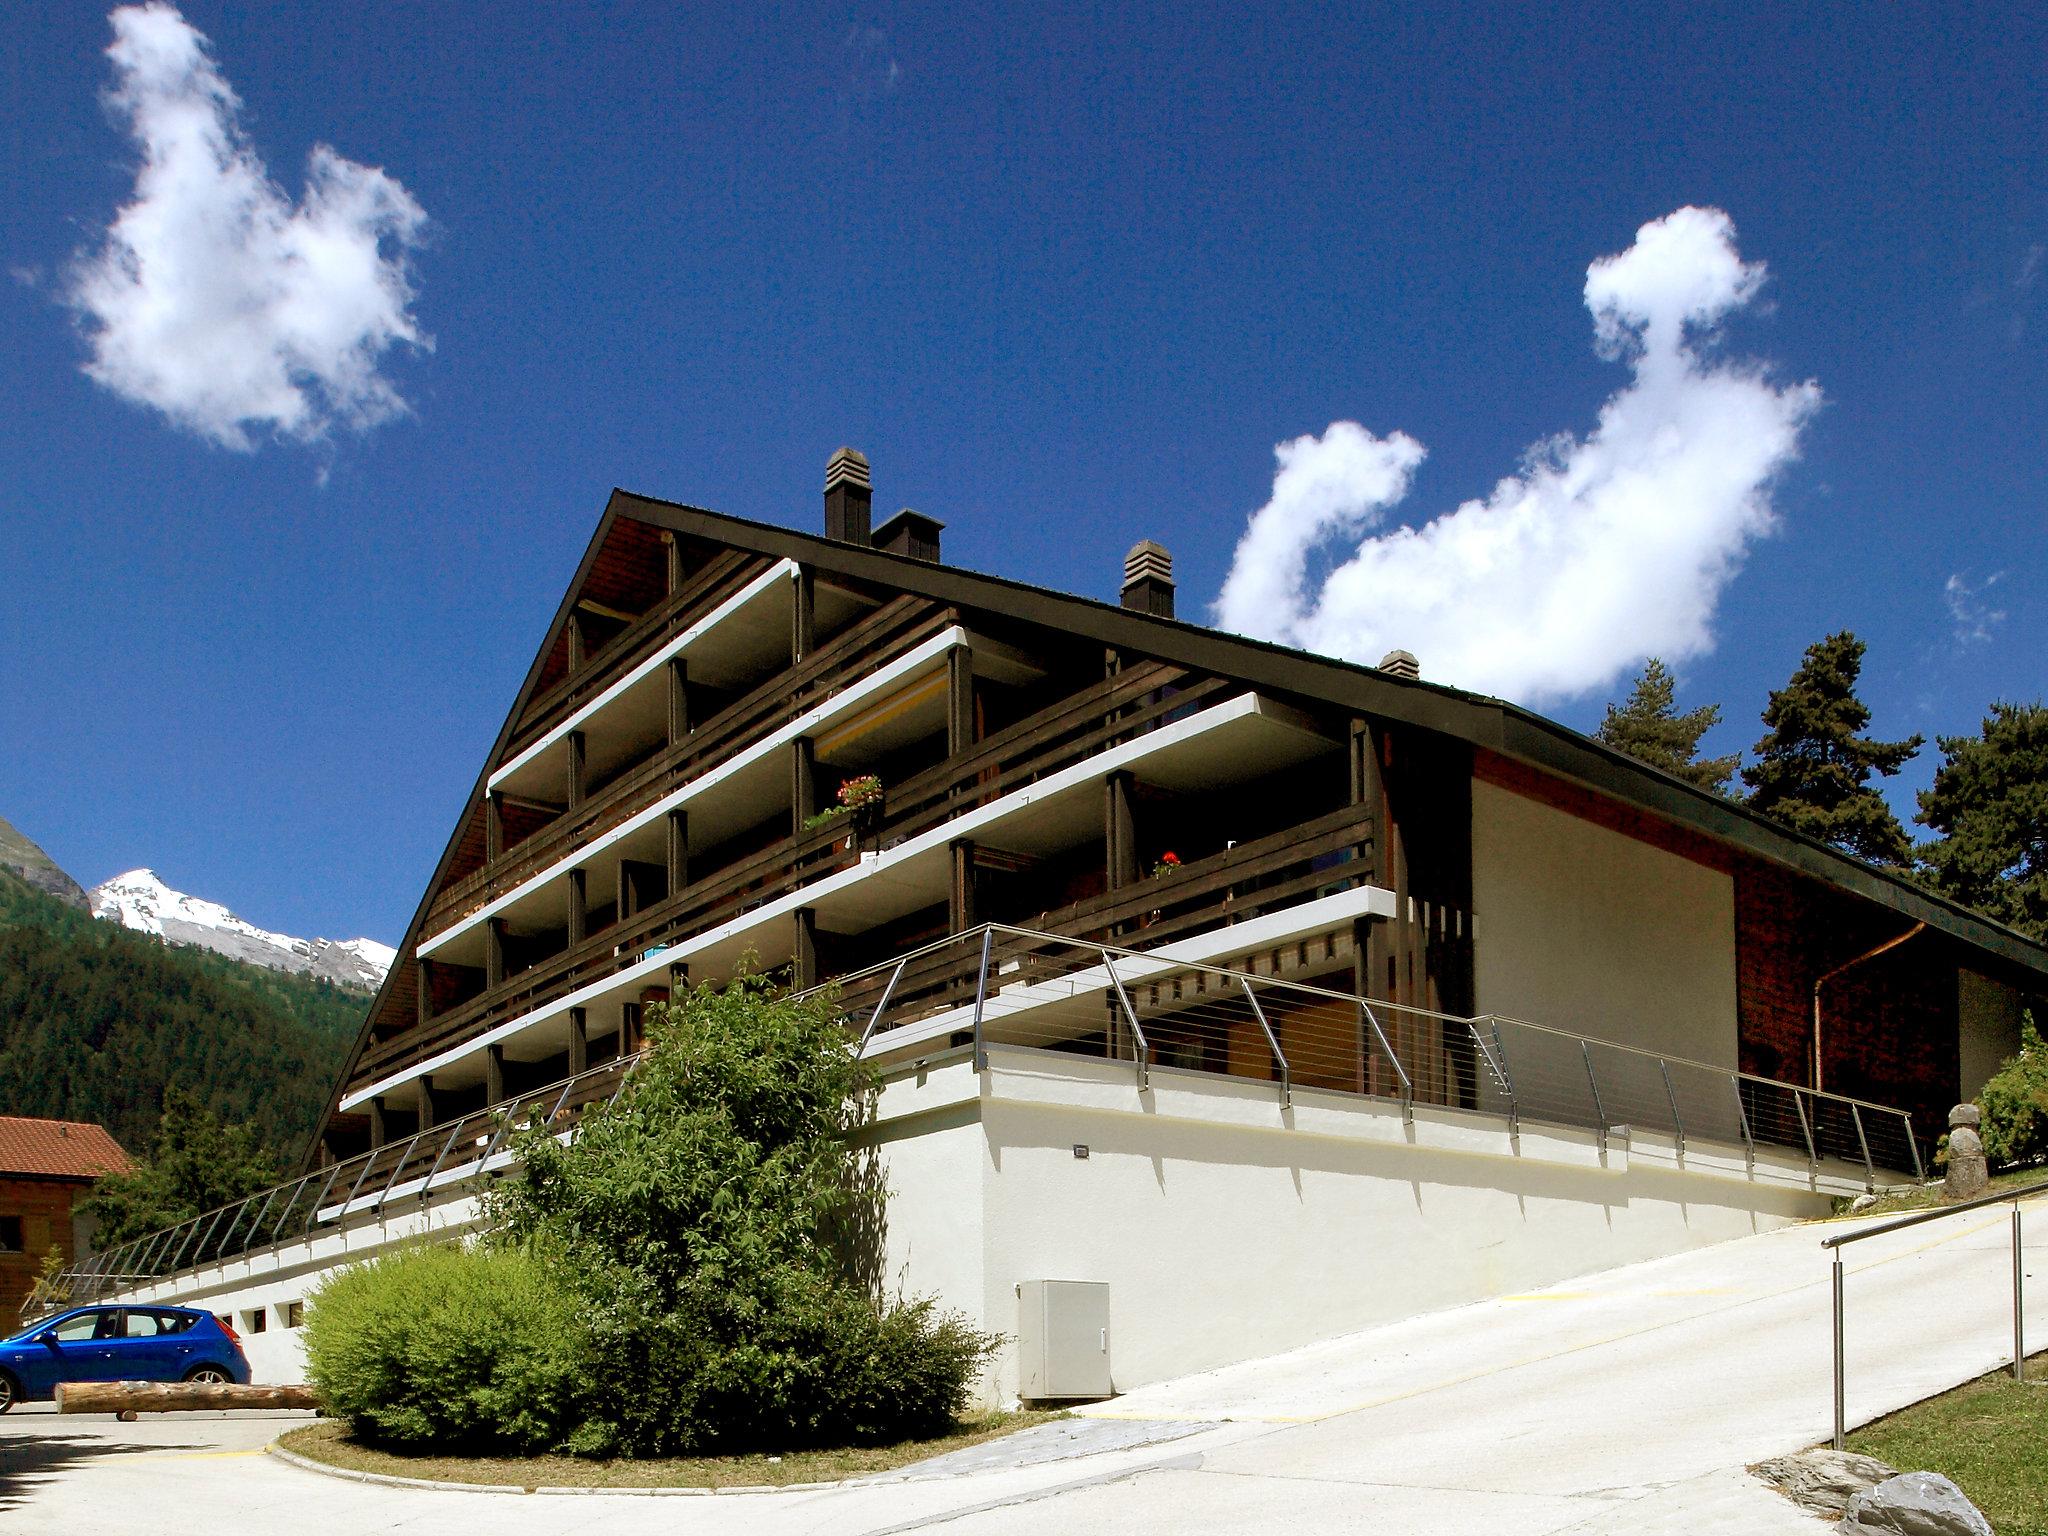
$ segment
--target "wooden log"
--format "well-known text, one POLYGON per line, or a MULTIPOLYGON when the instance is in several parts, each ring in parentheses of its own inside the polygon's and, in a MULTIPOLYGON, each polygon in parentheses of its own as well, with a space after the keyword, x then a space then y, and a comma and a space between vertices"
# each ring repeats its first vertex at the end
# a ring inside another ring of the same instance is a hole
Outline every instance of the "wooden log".
POLYGON ((123 1381, 60 1383, 56 1388, 56 1400, 59 1413, 113 1413, 128 1419, 138 1412, 200 1411, 236 1409, 311 1410, 320 1406, 315 1390, 306 1385, 253 1385, 123 1381))

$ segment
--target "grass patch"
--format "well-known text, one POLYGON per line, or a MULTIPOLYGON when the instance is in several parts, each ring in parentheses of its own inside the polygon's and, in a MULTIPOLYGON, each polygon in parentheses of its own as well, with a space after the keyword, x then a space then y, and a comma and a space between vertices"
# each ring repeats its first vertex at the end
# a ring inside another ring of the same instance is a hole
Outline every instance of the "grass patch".
POLYGON ((953 1433, 933 1439, 907 1441, 887 1446, 737 1456, 604 1461, 552 1454, 529 1457, 413 1455, 358 1444, 341 1422, 325 1420, 285 1433, 279 1444, 298 1455, 345 1470, 452 1483, 492 1484, 521 1488, 554 1487, 633 1488, 666 1487, 728 1488, 835 1481, 891 1471, 925 1459, 992 1440, 1066 1416, 1063 1410, 998 1413, 960 1422, 953 1433))
POLYGON ((1975 1502, 2001 1536, 2048 1536, 2048 1384, 2048 1356, 2046 1352, 2029 1357, 2026 1384, 2016 1383, 2006 1371, 1996 1372, 1874 1422, 1849 1436, 1848 1449, 1879 1458, 1903 1470, 1931 1470, 1949 1477, 1975 1502))
MULTIPOLYGON (((1939 1206, 1943 1203, 1941 1182, 1937 1179, 1929 1185, 1908 1187, 1880 1194, 1874 1206, 1858 1215, 1869 1216, 1905 1213, 1939 1206)), ((2048 1186, 2048 1168, 2030 1167, 1992 1176, 1986 1194, 1996 1194, 2033 1184, 2048 1186)), ((1837 1197, 1834 1203, 1834 1214, 1840 1216, 1848 1214, 1851 1202, 1848 1197, 1837 1197)))

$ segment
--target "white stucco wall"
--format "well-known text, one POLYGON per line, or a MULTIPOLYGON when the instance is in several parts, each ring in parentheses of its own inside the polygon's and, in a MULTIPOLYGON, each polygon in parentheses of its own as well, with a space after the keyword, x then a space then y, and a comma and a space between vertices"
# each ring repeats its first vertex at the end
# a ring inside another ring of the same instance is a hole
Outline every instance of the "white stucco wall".
MULTIPOLYGON (((1802 1157, 1761 1151, 1753 1178, 1740 1148, 1693 1140, 1682 1164, 1669 1138, 1615 1139, 1603 1156, 1593 1132, 1525 1126, 1517 1141, 1491 1116, 1419 1109, 1410 1128, 1396 1106, 1306 1090, 1283 1112, 1270 1084, 1160 1070, 1141 1099, 1129 1066, 993 1049, 984 1118, 988 1151, 984 1325, 1014 1334, 1017 1282, 1034 1278, 1109 1282, 1113 1369, 1120 1389, 1298 1346, 1385 1321, 1727 1239, 1826 1211, 1828 1195, 1862 1191, 1863 1170, 1830 1167, 1815 1188, 1802 1157)), ((1016 1393, 1016 1359, 1006 1351, 991 1383, 999 1401, 1016 1393)))
POLYGON ((1737 1063, 1737 994, 1732 877, 1480 780, 1473 785, 1473 924, 1477 1005, 1481 1013, 1495 1013, 1732 1068, 1737 1063))
POLYGON ((2016 989, 1965 968, 1958 972, 1959 1075, 1963 1099, 1973 1099, 1987 1079, 1996 1073, 2004 1061, 2016 1055, 2020 1049, 2021 999, 2016 989))
MULTIPOLYGON (((1761 1148, 1752 1170, 1740 1147, 1694 1135, 1681 1159, 1672 1139, 1641 1131, 1600 1144, 1594 1131, 1525 1123, 1517 1137, 1493 1114, 1418 1108, 1410 1125, 1393 1103, 1301 1089, 1284 1109, 1274 1084, 1161 1068, 1141 1094, 1130 1064, 993 1045, 986 1074, 959 1056, 890 1081, 871 1138, 889 1191, 883 1280, 891 1294, 930 1295, 1005 1336, 1017 1332, 1016 1285, 1030 1279, 1100 1280, 1110 1285, 1113 1373, 1123 1388, 1279 1351, 1386 1321, 1710 1243, 1826 1212, 1829 1196, 1861 1191, 1864 1171, 1830 1164, 1812 1179, 1802 1156, 1761 1148)), ((134 1295, 232 1312, 258 1380, 303 1380, 299 1338, 276 1309, 309 1296, 327 1270, 432 1231, 454 1236, 474 1225, 475 1201, 462 1198, 235 1261, 134 1295), (264 1335, 245 1329, 247 1311, 272 1308, 264 1335)), ((1019 1382, 1014 1346, 1006 1346, 982 1385, 984 1402, 1008 1402, 1019 1382)))

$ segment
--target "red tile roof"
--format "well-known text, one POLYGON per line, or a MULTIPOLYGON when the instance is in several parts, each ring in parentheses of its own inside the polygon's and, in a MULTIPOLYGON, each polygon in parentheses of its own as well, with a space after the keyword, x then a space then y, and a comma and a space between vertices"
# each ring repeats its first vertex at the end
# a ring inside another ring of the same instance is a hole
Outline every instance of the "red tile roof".
POLYGON ((128 1171, 134 1163, 101 1125, 92 1123, 0 1116, 0 1175, 91 1179, 106 1173, 128 1171))

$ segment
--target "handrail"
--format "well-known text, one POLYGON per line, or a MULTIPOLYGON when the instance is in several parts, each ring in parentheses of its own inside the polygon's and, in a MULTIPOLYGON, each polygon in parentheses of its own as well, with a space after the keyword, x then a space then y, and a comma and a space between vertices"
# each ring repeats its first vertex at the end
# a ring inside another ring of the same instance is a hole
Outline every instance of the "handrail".
POLYGON ((1833 1369, 1833 1449, 1845 1450, 1846 1414, 1845 1274, 1842 1251, 1853 1243, 2006 1203, 2011 1203, 2013 1326, 2013 1353, 2010 1369, 2015 1381, 2023 1382, 2025 1357, 2023 1239, 2021 1201, 2048 1194, 2048 1179, 2030 1185, 1908 1215, 1823 1239, 1821 1246, 1832 1253, 1831 1278, 1833 1369))
POLYGON ((1830 1250, 1929 1222, 2011 1201, 2021 1200, 2048 1193, 2048 1179, 2034 1184, 1936 1208, 1912 1213, 1849 1233, 1838 1234, 1822 1240, 1821 1246, 1830 1250))

